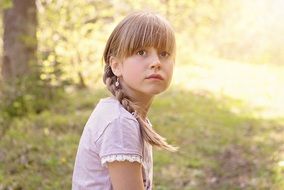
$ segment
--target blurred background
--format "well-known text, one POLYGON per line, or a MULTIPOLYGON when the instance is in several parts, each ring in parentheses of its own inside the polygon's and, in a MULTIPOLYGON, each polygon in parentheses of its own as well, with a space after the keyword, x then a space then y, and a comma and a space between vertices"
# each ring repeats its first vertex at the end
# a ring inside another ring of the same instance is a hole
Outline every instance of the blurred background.
POLYGON ((0 66, 1 70, 0 85, 0 190, 49 189, 71 189, 71 179, 74 161, 79 140, 84 125, 99 99, 109 95, 102 82, 103 65, 102 54, 106 41, 116 24, 126 15, 135 10, 150 10, 158 12, 169 20, 176 31, 177 47, 176 67, 172 84, 168 91, 158 96, 154 102, 149 115, 155 129, 171 143, 181 148, 176 154, 154 149, 154 189, 162 190, 245 189, 265 189, 280 190, 284 188, 284 37, 284 0, 155 0, 138 0, 134 1, 126 0, 1 0, 0 5, 0 16, 2 20, 0 24, 0 66))

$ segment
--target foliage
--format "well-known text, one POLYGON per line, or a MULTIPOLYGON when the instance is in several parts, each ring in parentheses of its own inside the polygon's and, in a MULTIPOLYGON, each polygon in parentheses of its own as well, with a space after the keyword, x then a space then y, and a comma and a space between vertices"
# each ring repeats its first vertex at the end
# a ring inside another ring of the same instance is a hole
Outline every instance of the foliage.
POLYGON ((39 8, 39 29, 38 33, 39 43, 39 49, 40 61, 43 68, 41 76, 40 76, 42 80, 48 80, 53 85, 61 86, 67 81, 82 87, 90 84, 94 84, 101 76, 102 67, 100 66, 103 44, 105 41, 104 34, 106 29, 105 24, 113 20, 111 6, 108 1, 97 2, 97 1, 84 2, 74 1, 70 2, 64 1, 47 1, 41 0, 39 8))
POLYGON ((12 0, 1 0, 0 3, 0 11, 2 9, 6 9, 11 7, 13 4, 12 5, 12 0))
POLYGON ((56 99, 61 97, 63 91, 59 88, 55 88, 51 86, 43 81, 37 80, 35 75, 29 75, 31 76, 22 77, 19 81, 19 79, 14 80, 4 84, 2 82, 1 86, 2 92, 1 90, 0 99, 2 100, 0 104, 1 110, 0 110, 2 114, 8 117, 24 116, 29 113, 39 113, 45 109, 47 109, 52 102, 56 99))

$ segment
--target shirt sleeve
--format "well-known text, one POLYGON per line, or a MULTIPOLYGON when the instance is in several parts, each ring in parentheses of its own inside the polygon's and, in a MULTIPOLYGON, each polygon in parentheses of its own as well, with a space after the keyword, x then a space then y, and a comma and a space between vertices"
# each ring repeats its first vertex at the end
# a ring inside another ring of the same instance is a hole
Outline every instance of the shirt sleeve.
POLYGON ((124 161, 137 162, 142 163, 142 142, 140 130, 138 122, 132 119, 124 117, 120 117, 112 121, 106 128, 104 132, 101 137, 101 142, 99 154, 101 161, 102 166, 106 166, 107 167, 106 163, 116 161, 124 161))

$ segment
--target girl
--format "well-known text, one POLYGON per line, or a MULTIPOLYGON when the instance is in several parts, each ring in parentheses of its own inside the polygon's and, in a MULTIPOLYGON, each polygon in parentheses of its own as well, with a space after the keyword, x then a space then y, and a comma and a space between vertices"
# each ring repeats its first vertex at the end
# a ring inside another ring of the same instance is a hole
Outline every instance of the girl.
POLYGON ((152 145, 171 151, 176 151, 176 148, 168 144, 163 137, 156 133, 147 117, 147 113, 154 97, 156 95, 166 90, 170 83, 173 71, 175 55, 175 39, 173 30, 168 22, 160 16, 151 12, 137 12, 131 14, 119 23, 110 36, 105 47, 104 56, 105 67, 103 80, 112 96, 101 100, 97 105, 85 126, 79 145, 74 168, 72 187, 73 190, 140 190, 144 189, 148 190, 152 190, 152 173, 153 169, 152 158, 152 145))

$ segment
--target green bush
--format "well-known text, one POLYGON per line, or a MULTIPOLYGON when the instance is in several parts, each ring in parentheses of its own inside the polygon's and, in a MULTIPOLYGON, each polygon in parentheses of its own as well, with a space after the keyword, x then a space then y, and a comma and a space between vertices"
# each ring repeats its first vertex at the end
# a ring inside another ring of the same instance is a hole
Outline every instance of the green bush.
POLYGON ((21 79, 21 80, 17 79, 16 81, 1 84, 2 93, 0 95, 0 110, 2 117, 2 121, 4 117, 11 117, 11 118, 15 117, 24 116, 30 113, 39 113, 48 108, 51 102, 61 97, 63 93, 63 87, 57 87, 51 86, 43 81, 39 80, 35 80, 34 77, 29 76, 21 79))

